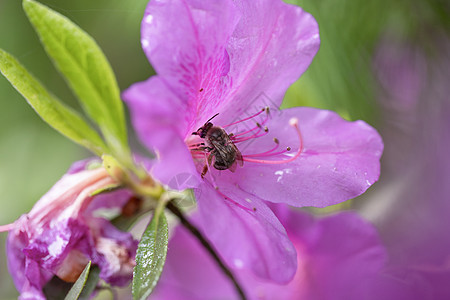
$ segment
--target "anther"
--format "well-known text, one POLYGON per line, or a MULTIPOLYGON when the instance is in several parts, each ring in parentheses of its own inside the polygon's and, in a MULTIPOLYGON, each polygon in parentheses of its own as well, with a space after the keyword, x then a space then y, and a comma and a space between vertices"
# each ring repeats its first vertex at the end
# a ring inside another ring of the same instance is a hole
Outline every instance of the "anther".
POLYGON ((273 138, 273 141, 277 144, 279 144, 279 140, 277 138, 273 138))
POLYGON ((264 129, 265 132, 268 132, 269 130, 267 126, 265 126, 264 129))
POLYGON ((198 91, 201 92, 205 89, 202 88, 198 91))
MULTIPOLYGON (((273 164, 280 164, 287 163, 293 161, 298 158, 301 154, 303 150, 303 141, 302 137, 301 132, 298 125, 298 119, 296 118, 291 118, 289 121, 289 125, 293 127, 295 130, 298 136, 299 142, 299 147, 295 155, 289 158, 290 159, 280 160, 265 160, 249 158, 249 155, 243 157, 244 162, 245 161, 258 163, 273 164)), ((292 149, 288 146, 285 150, 289 151, 292 149)), ((274 150, 270 150, 262 154, 270 153, 274 150)), ((250 155, 253 156, 253 157, 258 155, 250 155)), ((272 153, 273 156, 276 153, 272 153)), ((276 154, 280 154, 282 153, 278 153, 276 154)))

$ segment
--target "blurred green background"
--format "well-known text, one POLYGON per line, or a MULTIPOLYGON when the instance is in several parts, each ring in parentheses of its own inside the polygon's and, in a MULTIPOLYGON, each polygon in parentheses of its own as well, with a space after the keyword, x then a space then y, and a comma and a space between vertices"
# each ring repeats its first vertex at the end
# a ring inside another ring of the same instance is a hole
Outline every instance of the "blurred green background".
MULTIPOLYGON (((378 43, 387 32, 392 33, 397 38, 425 44, 428 33, 436 28, 449 29, 449 6, 447 1, 375 0, 314 0, 288 1, 298 4, 315 16, 320 26, 321 48, 310 68, 301 79, 290 88, 286 96, 284 106, 304 105, 335 110, 348 120, 363 119, 377 128, 387 121, 376 101, 378 87, 372 71, 374 53, 378 43)), ((4 78, 0 77, 0 224, 10 223, 29 210, 36 201, 62 176, 73 161, 89 156, 87 152, 63 137, 44 123, 4 78)), ((136 82, 147 78, 154 73, 140 47, 140 23, 147 0, 98 0, 94 1, 84 0, 69 1, 65 0, 44 0, 43 3, 67 16, 94 37, 109 59, 116 74, 121 91, 136 82)), ((79 109, 74 97, 48 59, 23 11, 19 0, 0 0, 0 47, 18 58, 48 89, 74 108, 79 109)), ((4 244, 6 233, 0 233, 0 299, 15 299, 17 294, 7 271, 4 244)))

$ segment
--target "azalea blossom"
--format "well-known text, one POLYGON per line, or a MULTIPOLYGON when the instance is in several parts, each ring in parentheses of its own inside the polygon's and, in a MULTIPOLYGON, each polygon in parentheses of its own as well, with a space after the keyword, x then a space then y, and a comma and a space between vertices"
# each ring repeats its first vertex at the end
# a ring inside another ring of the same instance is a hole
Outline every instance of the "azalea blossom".
MULTIPOLYGON (((413 295, 400 282, 391 278, 384 270, 387 255, 376 230, 372 225, 353 212, 345 212, 325 217, 318 218, 303 212, 290 210, 285 207, 278 207, 276 211, 298 253, 298 263, 296 275, 288 284, 281 285, 259 279, 245 269, 233 269, 247 295, 248 299, 271 300, 281 299, 288 300, 306 299, 311 300, 335 300, 386 299, 390 300, 407 299, 413 295)), ((159 283, 151 299, 239 299, 231 284, 202 247, 183 227, 177 227, 170 242, 166 265, 159 283)), ((239 248, 239 243, 233 245, 239 248)))
POLYGON ((130 87, 123 95, 130 109, 133 124, 142 142, 157 154, 157 159, 151 171, 152 175, 164 184, 176 189, 193 188, 202 218, 201 224, 209 238, 230 264, 239 268, 249 266, 258 276, 280 282, 287 282, 295 275, 297 261, 295 249, 283 227, 264 201, 289 204, 296 206, 326 206, 342 202, 361 194, 379 178, 379 159, 384 148, 380 137, 374 129, 362 121, 347 122, 333 112, 309 108, 294 108, 278 111, 287 89, 308 67, 319 48, 319 35, 317 23, 312 16, 298 7, 276 0, 222 0, 216 1, 169 0, 149 2, 142 23, 142 44, 144 51, 158 75, 130 87))
POLYGON ((421 40, 398 40, 391 31, 380 39, 374 59, 374 68, 381 87, 378 95, 385 121, 379 127, 386 141, 385 165, 386 175, 377 187, 377 193, 372 194, 361 209, 362 213, 376 224, 389 252, 390 268, 397 273, 398 278, 413 289, 417 299, 450 299, 450 238, 450 198, 450 160, 448 154, 450 143, 450 106, 448 78, 450 77, 450 38, 439 28, 435 28, 432 35, 426 35, 426 43, 421 40))
POLYGON ((106 219, 101 216, 102 210, 118 214, 127 209, 127 203, 134 198, 129 190, 119 190, 105 194, 92 195, 116 183, 103 167, 92 169, 85 169, 87 161, 74 165, 34 206, 28 214, 23 215, 11 225, 1 228, 9 230, 7 245, 8 267, 17 289, 21 294, 19 299, 45 299, 43 288, 52 277, 56 276, 67 282, 75 282, 89 261, 100 268, 100 278, 113 285, 125 285, 131 280, 137 243, 130 234, 119 230, 106 219))

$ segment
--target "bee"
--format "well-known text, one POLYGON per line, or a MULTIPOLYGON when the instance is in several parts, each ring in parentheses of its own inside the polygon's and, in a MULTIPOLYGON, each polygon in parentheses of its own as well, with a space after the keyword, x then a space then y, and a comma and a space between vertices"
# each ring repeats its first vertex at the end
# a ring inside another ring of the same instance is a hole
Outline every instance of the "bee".
MULTIPOLYGON (((196 135, 205 140, 205 143, 198 144, 204 146, 197 149, 209 152, 208 161, 208 165, 213 164, 214 168, 218 170, 224 170, 228 169, 232 172, 236 171, 237 163, 241 166, 243 165, 243 158, 241 153, 231 139, 232 134, 228 134, 222 127, 215 126, 210 121, 218 115, 218 113, 212 117, 201 127, 197 131, 192 133, 192 135, 196 135)), ((202 178, 208 172, 208 166, 205 165, 201 174, 202 178)))

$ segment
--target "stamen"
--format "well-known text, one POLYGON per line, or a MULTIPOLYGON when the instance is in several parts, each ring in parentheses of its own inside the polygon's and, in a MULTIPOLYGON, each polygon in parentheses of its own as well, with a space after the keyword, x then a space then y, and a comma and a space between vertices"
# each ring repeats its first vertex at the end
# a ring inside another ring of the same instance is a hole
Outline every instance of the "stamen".
POLYGON ((233 134, 232 137, 230 134, 230 137, 235 138, 246 134, 251 133, 256 129, 261 129, 261 125, 258 123, 256 123, 256 126, 251 129, 237 134, 233 134))
MULTIPOLYGON (((256 126, 251 129, 244 132, 239 133, 234 135, 234 137, 236 137, 241 136, 246 134, 251 133, 255 130, 258 129, 262 129, 262 125, 263 125, 267 122, 269 118, 268 107, 265 109, 267 113, 265 118, 261 123, 257 122, 256 121, 256 126)), ((265 130, 268 127, 264 127, 265 130)))
POLYGON ((10 223, 12 224, 8 224, 0 226, 0 232, 11 231, 9 230, 13 229, 14 225, 14 223, 10 223))
MULTIPOLYGON (((291 162, 298 158, 303 150, 303 142, 301 132, 298 125, 298 119, 296 118, 291 118, 289 122, 289 125, 293 127, 296 131, 297 132, 300 144, 296 154, 292 157, 288 159, 284 160, 272 160, 274 161, 268 160, 263 160, 257 159, 247 158, 247 156, 243 156, 243 160, 249 162, 261 163, 268 164, 281 164, 291 162)), ((289 146, 286 150, 287 151, 291 150, 289 146)), ((273 156, 276 153, 272 153, 273 156)))
MULTIPOLYGON (((247 157, 256 157, 265 155, 270 154, 279 147, 279 142, 277 138, 274 138, 274 141, 276 145, 275 146, 275 147, 267 151, 262 153, 256 154, 244 155, 247 157)), ((283 151, 279 153, 275 153, 277 154, 280 154, 285 152, 287 151, 283 151)))
POLYGON ((221 127, 225 128, 245 121, 246 121, 255 117, 259 115, 265 111, 266 111, 267 108, 263 108, 262 110, 255 114, 251 116, 235 122, 229 124, 221 127))
POLYGON ((266 128, 265 126, 264 131, 262 134, 258 134, 262 131, 261 129, 257 132, 251 136, 245 138, 237 139, 232 139, 233 142, 237 143, 249 140, 254 138, 258 138, 266 135, 268 132, 269 131, 267 127, 266 128))
POLYGON ((202 142, 203 143, 200 143, 188 145, 188 149, 191 150, 199 149, 198 148, 199 146, 203 146, 206 144, 202 142))
POLYGON ((238 203, 227 196, 221 192, 218 188, 217 186, 216 189, 217 193, 221 195, 221 196, 225 198, 224 199, 229 201, 233 204, 245 210, 250 211, 255 211, 255 209, 251 209, 244 206, 238 203))

